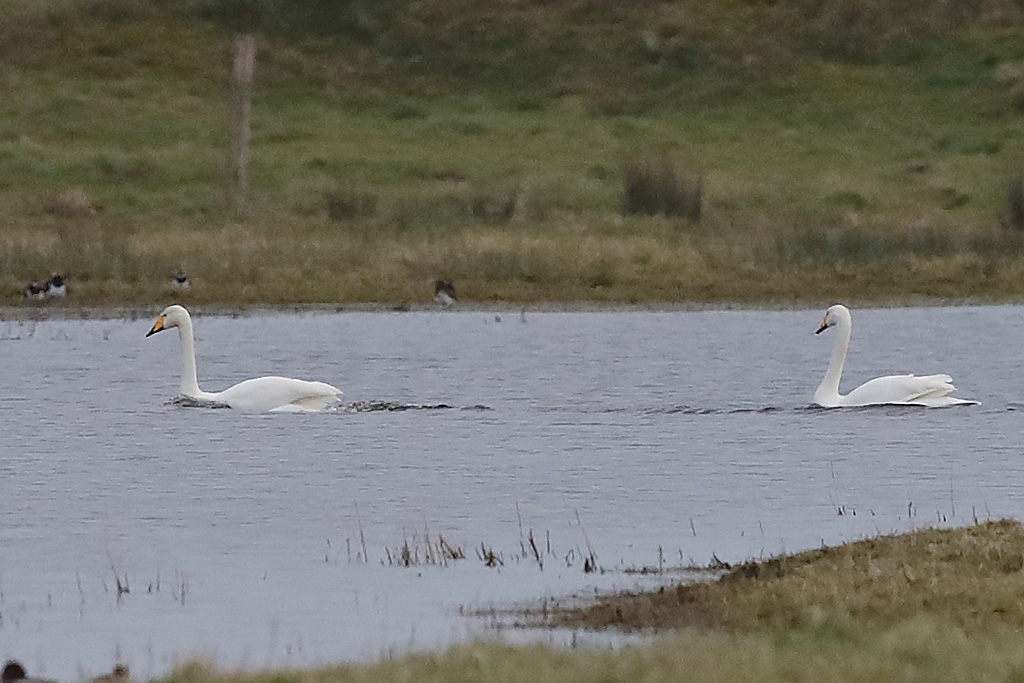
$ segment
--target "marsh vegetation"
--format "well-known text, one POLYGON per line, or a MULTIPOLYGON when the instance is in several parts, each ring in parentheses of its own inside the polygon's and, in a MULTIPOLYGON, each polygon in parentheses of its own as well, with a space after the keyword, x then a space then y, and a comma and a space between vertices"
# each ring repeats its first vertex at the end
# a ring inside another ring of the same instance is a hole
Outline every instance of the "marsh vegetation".
POLYGON ((612 628, 655 630, 664 634, 647 645, 610 649, 557 650, 542 646, 518 647, 481 643, 458 647, 440 654, 405 657, 377 664, 258 674, 225 674, 198 663, 181 667, 167 679, 171 683, 260 683, 264 681, 452 681, 679 680, 679 676, 710 681, 756 680, 760 681, 831 680, 887 681, 897 679, 946 681, 1015 679, 1024 664, 1018 645, 1024 611, 1019 598, 1024 586, 1024 531, 1018 522, 999 521, 953 530, 925 529, 897 536, 887 536, 735 566, 718 581, 683 585, 650 593, 610 596, 592 607, 543 612, 542 623, 583 629, 612 628))
POLYGON ((198 0, 172 5, 154 0, 51 0, 12 4, 0 28, 1 84, 8 95, 0 106, 0 290, 11 304, 39 273, 66 273, 70 304, 156 304, 172 296, 198 303, 428 303, 434 278, 454 279, 463 301, 742 302, 1017 300, 1024 292, 1019 209, 1024 71, 1022 10, 1010 3, 904 4, 884 2, 641 3, 631 10, 592 0, 539 3, 395 0, 385 3, 259 3, 259 12, 227 0, 198 0), (248 209, 240 214, 228 209, 229 73, 236 30, 256 30, 258 46, 248 209), (180 269, 193 279, 189 292, 174 291, 169 283, 180 269))

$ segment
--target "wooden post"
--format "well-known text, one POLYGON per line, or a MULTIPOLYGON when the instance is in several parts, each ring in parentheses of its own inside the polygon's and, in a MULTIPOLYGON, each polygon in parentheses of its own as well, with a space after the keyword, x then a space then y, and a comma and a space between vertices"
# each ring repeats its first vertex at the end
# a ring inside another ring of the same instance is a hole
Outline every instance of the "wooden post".
POLYGON ((233 71, 235 96, 234 100, 233 123, 232 174, 231 202, 234 210, 239 211, 246 209, 248 190, 247 168, 250 138, 250 123, 252 100, 252 90, 256 49, 255 37, 251 34, 242 34, 238 39, 233 71))

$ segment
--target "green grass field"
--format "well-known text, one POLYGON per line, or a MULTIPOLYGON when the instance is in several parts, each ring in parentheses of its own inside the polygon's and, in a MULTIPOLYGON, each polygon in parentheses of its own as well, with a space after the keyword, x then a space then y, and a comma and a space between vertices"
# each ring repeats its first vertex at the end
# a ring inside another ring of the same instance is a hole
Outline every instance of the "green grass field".
POLYGON ((0 302, 17 304, 25 284, 59 271, 67 276, 72 305, 154 305, 167 301, 170 276, 183 268, 196 284, 186 297, 195 304, 260 305, 377 303, 404 307, 429 302, 435 277, 452 278, 465 302, 749 303, 765 305, 1019 300, 1024 297, 1023 217, 1008 208, 1009 188, 1024 166, 1024 17, 1014 6, 963 3, 957 10, 866 0, 850 3, 641 2, 629 11, 601 0, 340 2, 343 13, 296 12, 293 0, 265 0, 263 15, 240 14, 231 0, 170 3, 159 0, 22 0, 0 22, 0 302), (248 207, 240 213, 229 209, 232 23, 247 22, 259 30, 248 207), (667 159, 681 179, 702 182, 700 218, 623 215, 626 163, 638 159, 667 159))

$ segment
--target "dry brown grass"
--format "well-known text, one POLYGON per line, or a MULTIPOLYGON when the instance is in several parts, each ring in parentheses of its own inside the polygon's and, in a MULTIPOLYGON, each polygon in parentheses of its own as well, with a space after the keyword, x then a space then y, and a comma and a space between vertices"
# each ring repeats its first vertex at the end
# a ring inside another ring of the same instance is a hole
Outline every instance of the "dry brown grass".
POLYGON ((0 231, 0 293, 7 304, 19 303, 25 283, 62 271, 68 280, 70 305, 159 305, 167 300, 170 278, 181 268, 194 284, 186 295, 191 303, 228 305, 355 304, 371 302, 400 307, 431 305, 433 280, 442 276, 456 281, 461 303, 607 302, 612 303, 734 302, 817 305, 827 301, 903 303, 944 299, 963 301, 1007 300, 1024 296, 1024 235, 996 227, 881 228, 873 226, 800 228, 752 219, 751 224, 728 222, 711 216, 697 226, 680 220, 553 212, 542 220, 523 220, 502 227, 474 222, 435 228, 402 229, 384 220, 339 226, 325 217, 309 219, 273 215, 203 226, 171 217, 145 224, 101 214, 61 220, 44 215, 0 231))
POLYGON ((550 623, 562 626, 597 628, 612 627, 630 630, 699 627, 733 630, 793 628, 825 619, 886 628, 920 617, 933 618, 973 633, 1024 628, 1024 527, 1017 521, 997 521, 957 530, 924 529, 910 534, 882 537, 737 566, 716 582, 689 584, 658 592, 612 596, 587 609, 561 611, 550 616, 550 623))

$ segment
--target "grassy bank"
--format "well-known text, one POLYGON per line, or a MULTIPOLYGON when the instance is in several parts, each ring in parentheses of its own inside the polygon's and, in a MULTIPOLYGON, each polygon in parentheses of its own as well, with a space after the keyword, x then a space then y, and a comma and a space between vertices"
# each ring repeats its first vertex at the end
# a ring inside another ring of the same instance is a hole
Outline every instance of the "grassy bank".
POLYGON ((169 680, 178 683, 400 683, 412 680, 436 683, 568 683, 600 681, 630 683, 637 681, 668 682, 688 680, 728 683, 740 680, 766 682, 854 681, 886 683, 894 680, 943 681, 1016 681, 1024 667, 1018 638, 1008 634, 980 641, 959 630, 927 619, 876 632, 851 631, 831 623, 797 629, 785 635, 746 634, 742 635, 686 633, 660 641, 657 645, 618 652, 560 652, 541 647, 516 648, 493 645, 459 647, 442 655, 410 657, 373 666, 332 668, 300 672, 269 672, 255 675, 221 673, 200 667, 183 669, 169 680))
POLYGON ((406 305, 429 302, 433 278, 453 278, 464 301, 850 303, 920 300, 1009 301, 1024 299, 1024 238, 1009 188, 1024 166, 1024 18, 1014 7, 942 9, 884 2, 832 3, 640 3, 628 12, 598 0, 547 3, 391 0, 386 3, 335 3, 347 12, 241 16, 259 35, 249 205, 239 213, 227 206, 231 52, 239 15, 227 0, 167 4, 156 0, 50 0, 15 4, 0 23, 0 157, 0 296, 15 304, 27 282, 65 273, 74 304, 135 305, 165 302, 171 275, 183 268, 195 281, 187 299, 201 304, 380 303, 406 305), (671 186, 700 184, 700 217, 623 214, 628 162, 640 160, 673 168, 671 186))
POLYGON ((1000 521, 957 530, 925 530, 897 536, 887 536, 736 566, 716 582, 682 585, 671 591, 611 597, 590 608, 548 614, 548 623, 566 626, 615 627, 633 630, 696 627, 731 630, 782 629, 828 620, 884 628, 922 617, 932 617, 942 622, 978 634, 1020 629, 1024 624, 1024 528, 1016 521, 1000 521))
POLYGON ((1024 530, 1018 522, 1001 521, 957 530, 924 530, 904 535, 874 539, 739 566, 717 582, 679 587, 650 594, 609 597, 592 608, 544 614, 547 623, 580 628, 653 629, 663 634, 648 645, 602 650, 560 650, 480 644, 459 647, 442 654, 411 656, 379 664, 260 674, 227 674, 199 666, 181 668, 169 679, 170 683, 279 683, 363 681, 639 681, 852 681, 926 680, 931 681, 1018 680, 1024 670, 1024 654, 1018 644, 1024 618, 1024 530))

